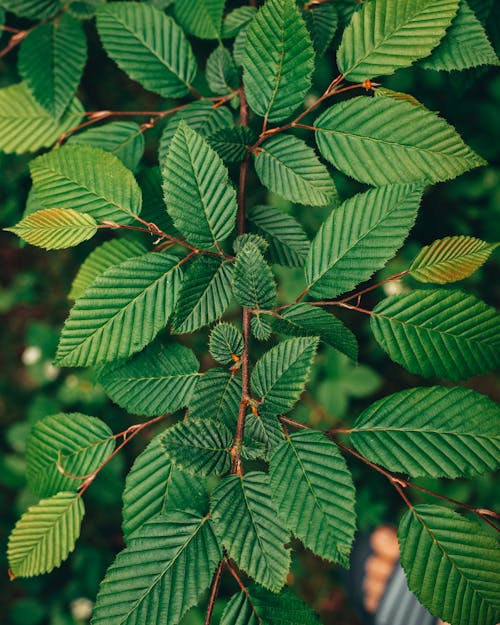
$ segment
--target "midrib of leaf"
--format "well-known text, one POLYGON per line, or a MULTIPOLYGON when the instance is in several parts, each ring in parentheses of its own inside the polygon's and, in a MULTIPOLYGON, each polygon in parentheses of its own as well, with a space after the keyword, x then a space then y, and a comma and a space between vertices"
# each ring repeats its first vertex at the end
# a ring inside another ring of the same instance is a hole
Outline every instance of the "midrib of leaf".
POLYGON ((357 432, 365 433, 366 432, 394 432, 418 434, 434 434, 446 436, 454 436, 458 438, 463 437, 474 437, 474 439, 483 438, 489 441, 492 441, 492 436, 475 433, 474 434, 465 432, 463 433, 451 431, 424 429, 413 429, 415 428, 402 429, 395 427, 359 427, 350 429, 350 433, 357 432))
POLYGON ((286 369, 283 369, 282 374, 276 380, 272 386, 271 385, 265 395, 262 396, 262 400, 263 399, 267 398, 269 394, 290 369, 291 367, 297 363, 299 359, 303 354, 306 348, 300 352, 300 353, 289 365, 286 369))
POLYGON ((284 8, 282 21, 280 25, 280 36, 281 48, 280 56, 278 64, 278 71, 277 75, 275 79, 275 86, 273 89, 271 98, 264 118, 267 124, 268 117, 273 105, 280 86, 282 72, 283 66, 283 61, 285 53, 285 17, 286 5, 284 8))
POLYGON ((254 530, 255 536, 262 554, 263 554, 266 565, 266 569, 269 573, 269 564, 268 557, 260 536, 259 531, 257 531, 258 526, 255 519, 248 501, 247 495, 245 491, 243 479, 240 477, 241 488, 246 507, 254 530))
POLYGON ((202 301, 208 292, 209 293, 212 285, 217 279, 219 273, 224 266, 231 261, 226 260, 221 263, 212 276, 209 282, 206 287, 202 292, 200 297, 197 302, 193 308, 187 316, 183 323, 189 318, 193 316, 198 309, 202 308, 202 301))
MULTIPOLYGON (((264 153, 274 160, 279 162, 296 181, 307 184, 307 187, 314 188, 308 179, 297 174, 286 162, 279 158, 274 154, 265 149, 265 146, 261 148, 264 153)), ((258 227, 264 230, 266 230, 259 225, 258 227)), ((325 192, 321 191, 321 195, 325 192)))
POLYGON ((201 376, 202 374, 198 372, 194 372, 192 373, 181 373, 177 375, 176 374, 168 375, 164 375, 160 374, 157 376, 150 376, 140 377, 130 376, 126 376, 117 379, 121 380, 148 381, 162 380, 167 379, 167 380, 180 378, 189 377, 201 376))
POLYGON ((191 147, 185 138, 187 148, 189 155, 191 168, 193 176, 196 182, 197 190, 197 194, 200 200, 202 206, 203 212, 207 225, 212 237, 212 239, 216 244, 217 240, 214 232, 209 220, 208 215, 208 208, 203 199, 200 190, 200 179, 196 172, 193 164, 192 151, 191 147))
POLYGON ((142 132, 139 128, 139 130, 128 136, 112 150, 113 154, 117 155, 118 151, 123 148, 129 143, 133 141, 134 139, 142 134, 142 132))

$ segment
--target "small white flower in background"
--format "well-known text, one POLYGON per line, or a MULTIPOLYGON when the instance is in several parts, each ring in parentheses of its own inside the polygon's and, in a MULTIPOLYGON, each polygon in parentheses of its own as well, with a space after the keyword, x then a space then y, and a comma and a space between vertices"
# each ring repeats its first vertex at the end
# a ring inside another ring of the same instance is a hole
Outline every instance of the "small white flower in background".
POLYGON ((21 359, 24 365, 28 366, 33 365, 39 362, 42 356, 42 350, 37 346, 28 346, 22 353, 21 359))
POLYGON ((70 607, 71 613, 74 619, 79 621, 82 620, 87 620, 91 617, 93 609, 94 604, 89 598, 81 597, 71 602, 70 607))
POLYGON ((383 289, 384 293, 388 296, 394 295, 398 295, 408 290, 404 284, 401 280, 393 280, 395 281, 388 282, 383 285, 383 289))
POLYGON ((46 361, 43 366, 43 373, 46 380, 51 381, 55 380, 59 376, 60 370, 55 367, 54 367, 50 361, 46 361))

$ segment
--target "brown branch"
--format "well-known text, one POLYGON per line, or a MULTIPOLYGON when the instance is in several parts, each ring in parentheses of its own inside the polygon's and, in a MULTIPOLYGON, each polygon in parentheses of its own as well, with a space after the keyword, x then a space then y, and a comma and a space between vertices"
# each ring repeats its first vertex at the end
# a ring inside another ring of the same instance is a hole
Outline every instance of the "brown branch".
MULTIPOLYGON (((12 36, 7 44, 0 52, 0 58, 2 58, 23 41, 32 29, 28 30, 21 30, 16 32, 12 36)), ((5 27, 4 30, 8 30, 5 27)))
POLYGON ((211 587, 211 592, 209 601, 205 617, 204 625, 210 625, 212 617, 214 607, 218 592, 222 574, 225 562, 225 558, 222 558, 220 561, 216 571, 214 575, 211 587))
POLYGON ((235 580, 238 584, 241 590, 246 594, 248 594, 247 589, 240 577, 236 569, 233 565, 230 559, 226 560, 226 565, 229 571, 235 580))
POLYGON ((305 4, 303 8, 303 10, 309 10, 314 7, 317 6, 324 4, 330 3, 333 1, 331 0, 311 0, 305 4))

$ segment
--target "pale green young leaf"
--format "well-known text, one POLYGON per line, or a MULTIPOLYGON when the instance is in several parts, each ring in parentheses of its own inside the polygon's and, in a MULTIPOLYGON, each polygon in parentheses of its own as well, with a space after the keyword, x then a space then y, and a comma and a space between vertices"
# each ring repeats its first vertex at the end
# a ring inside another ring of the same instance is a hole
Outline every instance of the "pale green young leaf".
POLYGON ((337 55, 337 62, 340 72, 352 82, 359 82, 379 76, 391 74, 400 68, 409 66, 417 60, 426 57, 439 43, 457 13, 459 0, 377 0, 364 4, 361 10, 355 13, 350 23, 345 29, 337 55))
POLYGON ((422 190, 412 185, 391 185, 377 188, 354 196, 333 211, 322 225, 311 245, 305 268, 306 280, 311 296, 322 298, 333 298, 352 289, 360 283, 367 280, 390 260, 402 245, 415 221, 418 211, 422 190))
POLYGON ((321 56, 325 53, 332 41, 337 29, 339 19, 335 3, 313 5, 301 13, 309 31, 317 56, 321 56))
POLYGON ((175 229, 172 219, 167 211, 163 195, 162 182, 161 173, 159 167, 143 168, 137 175, 137 181, 141 189, 142 195, 142 201, 141 218, 147 222, 155 224, 159 229, 168 234, 177 238, 182 238, 179 232, 175 229))
POLYGON ((393 183, 407 183, 419 181, 430 183, 452 179, 470 169, 484 165, 485 161, 466 146, 453 127, 444 120, 423 107, 416 107, 411 103, 390 98, 370 98, 359 96, 331 107, 315 121, 316 137, 320 151, 325 158, 341 171, 357 180, 378 186, 393 183))
POLYGON ((253 233, 245 233, 237 236, 233 242, 233 250, 235 254, 239 254, 243 250, 247 243, 251 243, 255 245, 263 255, 268 251, 269 245, 265 238, 257 234, 253 233))
POLYGON ((284 585, 290 566, 290 552, 284 545, 289 541, 289 534, 277 516, 275 507, 272 502, 268 476, 260 472, 250 472, 243 476, 235 475, 226 476, 221 480, 211 496, 211 513, 217 535, 228 553, 229 557, 233 558, 239 567, 261 585, 275 592, 279 591, 284 585))
POLYGON ((126 358, 139 351, 149 344, 166 325, 174 309, 182 278, 178 257, 163 253, 155 253, 131 259, 109 269, 99 276, 74 305, 63 328, 55 360, 57 366, 86 366, 126 358))
POLYGON ((96 625, 130 625, 142 623, 144 615, 161 615, 162 621, 171 625, 177 625, 188 609, 197 604, 201 595, 208 587, 222 554, 213 530, 211 519, 188 512, 175 511, 165 515, 160 515, 145 524, 129 538, 128 546, 117 557, 114 563, 109 567, 96 599, 92 623, 96 625))
POLYGON ((243 351, 244 346, 243 337, 240 331, 233 325, 229 323, 219 323, 213 329, 210 334, 209 343, 209 352, 214 359, 221 364, 227 364, 237 362, 243 351))
POLYGON ((197 73, 197 63, 185 34, 172 18, 161 11, 147 5, 128 2, 115 2, 99 6, 97 13, 97 30, 105 50, 121 69, 147 89, 166 97, 179 98, 187 94, 197 73))
POLYGON ((32 245, 50 250, 68 248, 76 245, 93 237, 97 231, 97 224, 95 220, 90 214, 78 212, 72 209, 56 208, 46 208, 38 211, 26 217, 14 226, 4 229, 15 234, 32 245))
POLYGON ((9 538, 7 553, 11 574, 16 577, 30 577, 50 572, 61 564, 74 549, 76 541, 80 533, 80 527, 84 514, 84 506, 82 498, 78 494, 71 492, 60 492, 50 498, 42 500, 28 509, 17 523, 9 538))
POLYGON ((405 390, 386 397, 374 403, 359 416, 354 425, 350 436, 355 447, 366 458, 391 470, 417 477, 423 476, 452 478, 476 475, 497 469, 500 463, 500 407, 487 397, 468 389, 458 388, 431 387, 405 390))
POLYGON ((230 11, 224 18, 222 29, 222 38, 227 39, 235 37, 243 27, 249 25, 249 24, 255 16, 256 12, 256 8, 251 6, 242 6, 230 11))
POLYGON ((302 102, 311 85, 312 74, 314 69, 314 50, 307 29, 294 0, 268 0, 253 19, 246 34, 246 42, 243 62, 244 74, 243 78, 248 102, 252 110, 272 123, 279 122, 290 116, 302 102))
POLYGON ((202 39, 219 39, 221 35, 222 21, 225 5, 225 0, 198 0, 193 3, 192 0, 175 0, 174 9, 177 20, 186 31, 195 36, 202 39))
POLYGON ((237 255, 234 268, 234 284, 233 286, 234 294, 240 305, 246 308, 257 308, 264 309, 271 308, 275 305, 276 297, 276 286, 273 274, 269 266, 266 262, 258 246, 252 241, 248 241, 237 255))
POLYGON ((223 46, 219 46, 211 53, 207 60, 206 69, 206 77, 209 87, 214 94, 219 95, 225 95, 233 92, 239 85, 239 71, 229 50, 223 46))
POLYGON ((230 371, 219 368, 207 370, 198 381, 188 404, 190 418, 197 419, 215 419, 227 425, 231 429, 235 429, 242 393, 241 377, 232 375, 230 371))
POLYGON ((199 363, 193 352, 187 347, 177 344, 166 344, 156 341, 126 362, 106 365, 98 371, 98 379, 111 399, 130 413, 144 415, 153 417, 178 410, 187 404, 199 377, 199 363))
POLYGON ((185 122, 181 122, 171 143, 162 173, 164 181, 163 185, 167 209, 173 220, 176 228, 185 235, 189 242, 200 247, 211 247, 227 238, 234 228, 237 208, 236 193, 229 179, 228 171, 220 158, 201 135, 189 127, 185 122))
POLYGON ((442 377, 454 380, 482 374, 495 369, 500 363, 500 317, 495 310, 473 296, 457 290, 418 290, 385 299, 376 306, 370 318, 372 330, 377 341, 393 360, 405 367, 408 371, 428 377, 442 377))
POLYGON ((398 536, 401 549, 401 563, 406 574, 409 588, 433 615, 455 625, 496 625, 500 618, 500 571, 498 565, 500 550, 498 542, 475 521, 471 521, 451 510, 437 505, 417 505, 406 512, 399 525, 398 536), (456 600, 458 587, 460 591, 460 599, 456 600))
POLYGON ((69 208, 90 214, 97 220, 109 220, 124 224, 133 222, 141 207, 141 192, 133 175, 115 155, 90 145, 69 145, 43 155, 31 161, 30 168, 35 192, 40 203, 46 208, 69 208))
POLYGON ((6 10, 11 12, 20 17, 25 17, 31 19, 36 19, 40 20, 52 17, 62 8, 62 4, 60 0, 2 0, 2 7, 6 10))
POLYGON ((234 126, 234 127, 221 129, 215 132, 208 137, 208 143, 219 155, 225 162, 241 162, 245 157, 249 149, 257 140, 257 135, 249 128, 245 126, 234 126))

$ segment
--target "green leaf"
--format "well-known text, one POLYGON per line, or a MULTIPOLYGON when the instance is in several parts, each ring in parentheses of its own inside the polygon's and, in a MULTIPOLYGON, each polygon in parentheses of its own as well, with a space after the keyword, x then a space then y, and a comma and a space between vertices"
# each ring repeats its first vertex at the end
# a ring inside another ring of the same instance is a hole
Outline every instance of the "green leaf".
POLYGON ((97 596, 93 617, 93 625, 131 625, 143 622, 145 615, 161 615, 162 622, 176 625, 190 607, 194 606, 209 585, 222 554, 213 531, 211 520, 188 512, 175 511, 167 515, 161 515, 147 523, 130 537, 128 547, 120 553, 108 570, 97 596))
POLYGON ((332 41, 337 30, 338 22, 338 13, 334 3, 320 5, 313 5, 308 9, 303 11, 302 14, 309 32, 317 55, 321 56, 325 53, 332 41))
POLYGON ((241 235, 238 235, 233 242, 233 249, 235 254, 239 254, 244 248, 247 243, 251 243, 255 245, 259 250, 263 254, 267 252, 269 245, 265 238, 257 234, 251 233, 245 233, 241 235))
POLYGON ((41 500, 38 504, 32 506, 25 512, 17 523, 9 538, 8 548, 7 552, 11 574, 17 577, 30 577, 49 572, 60 565, 74 549, 76 540, 80 533, 80 527, 84 514, 84 502, 78 494, 66 492, 61 492, 50 498, 41 500))
POLYGON ((145 88, 166 97, 179 98, 187 94, 197 73, 197 64, 190 45, 182 30, 172 18, 151 6, 127 2, 115 2, 99 6, 97 13, 97 29, 102 43, 107 53, 121 69, 145 88))
POLYGON ((400 524, 398 534, 401 550, 401 562, 406 574, 409 588, 432 614, 456 625, 495 625, 500 618, 500 572, 498 566, 500 550, 495 538, 486 533, 480 525, 444 507, 433 505, 418 505, 407 511, 400 524), (459 592, 460 600, 457 600, 457 588, 459 592))
POLYGON ((97 231, 97 223, 91 215, 70 209, 50 208, 38 211, 26 217, 14 226, 4 229, 17 235, 30 244, 47 249, 62 249, 75 246, 84 241, 93 237, 97 231))
POLYGON ((200 247, 210 247, 228 237, 234 228, 237 208, 236 193, 230 181, 227 170, 219 156, 198 133, 187 126, 185 122, 181 122, 170 145, 163 172, 165 200, 167 204, 167 209, 173 220, 176 228, 185 235, 189 242, 200 247))
POLYGON ((318 337, 303 337, 284 340, 264 354, 257 362, 251 374, 251 388, 263 402, 259 407, 259 412, 269 415, 278 415, 289 411, 297 401, 304 388, 309 375, 318 344, 318 337))
POLYGON ((282 443, 285 438, 283 428, 278 418, 273 415, 264 414, 257 416, 252 413, 246 414, 245 425, 245 440, 247 445, 249 441, 259 443, 263 448, 263 457, 268 461, 274 450, 282 443))
POLYGON ((251 318, 250 326, 252 335, 256 338, 261 341, 266 341, 269 339, 272 332, 272 327, 270 323, 269 318, 258 313, 254 313, 251 318))
POLYGON ((80 267, 77 274, 72 283, 71 289, 68 298, 74 300, 80 298, 88 286, 92 284, 96 278, 109 268, 133 257, 140 256, 147 253, 146 247, 141 243, 135 240, 119 239, 115 239, 104 243, 92 251, 80 267))
POLYGON ((77 19, 84 20, 89 19, 94 16, 96 11, 99 4, 103 4, 106 0, 70 0, 70 2, 67 6, 67 10, 68 14, 69 14, 77 19))
POLYGON ((81 24, 66 14, 62 14, 59 19, 36 26, 21 43, 19 54, 18 69, 21 76, 37 101, 44 108, 55 118, 59 118, 64 112, 72 100, 81 78, 87 57, 86 38, 81 24))
POLYGON ((165 432, 161 439, 161 445, 171 462, 179 468, 191 474, 202 476, 213 474, 218 475, 228 472, 231 466, 230 450, 232 445, 233 437, 230 431, 221 423, 214 420, 206 419, 194 421, 190 419, 179 423, 165 432))
POLYGON ((473 296, 459 291, 441 290, 417 290, 412 292, 385 299, 376 306, 370 319, 372 330, 377 341, 393 360, 405 367, 408 371, 428 377, 436 376, 452 379, 463 379, 495 369, 500 363, 499 337, 500 319, 495 310, 473 296))
POLYGON ((82 145, 89 144, 103 149, 116 155, 128 169, 135 170, 139 163, 144 152, 145 141, 143 132, 138 124, 134 122, 122 121, 108 123, 97 127, 87 129, 80 133, 74 134, 70 136, 67 142, 69 144, 78 144, 82 145))
POLYGON ((402 245, 415 221, 419 206, 422 190, 411 185, 395 185, 376 188, 355 196, 334 210, 323 224, 312 242, 305 268, 306 278, 310 296, 332 298, 351 290, 360 283, 367 280, 390 260, 402 245))
POLYGON ((45 417, 34 424, 27 438, 26 447, 26 473, 29 486, 34 493, 41 497, 51 496, 60 491, 75 491, 82 484, 82 480, 66 476, 85 476, 93 472, 112 452, 115 446, 112 432, 106 424, 97 418, 78 413, 65 414, 62 413, 45 417), (65 475, 58 469, 58 465, 64 469, 65 475))
POLYGON ((283 523, 309 548, 316 554, 325 559, 334 562, 339 562, 345 567, 349 567, 349 556, 356 528, 355 491, 351 475, 344 460, 335 444, 327 439, 322 432, 304 430, 291 435, 277 448, 271 458, 269 472, 272 496, 283 523))
POLYGON ((207 60, 206 69, 206 77, 210 90, 217 95, 225 95, 233 92, 239 85, 239 72, 231 54, 227 48, 219 46, 211 53, 207 60))
POLYGON ((315 153, 305 142, 291 135, 280 135, 267 140, 259 149, 255 161, 256 172, 262 184, 273 192, 293 202, 316 206, 325 206, 331 203, 336 195, 336 190, 333 182, 325 166, 320 162, 315 153))
POLYGON ((240 30, 236 36, 233 45, 233 57, 238 67, 242 67, 245 57, 246 46, 247 36, 248 31, 252 22, 252 21, 242 26, 240 30))
POLYGON ((0 148, 3 152, 19 154, 29 152, 34 152, 43 147, 48 147, 54 144, 64 133, 78 125, 82 119, 83 108, 80 102, 75 98, 70 104, 66 112, 60 120, 55 120, 33 97, 26 84, 23 82, 0 89, 0 148))
POLYGON ((192 332, 220 318, 230 303, 232 278, 233 274, 232 266, 218 258, 203 256, 195 260, 186 271, 176 310, 174 315, 172 332, 176 334, 183 334, 192 332))
POLYGON ((219 368, 207 370, 198 381, 188 405, 190 418, 197 419, 216 419, 226 424, 230 428, 235 428, 242 394, 242 387, 241 378, 233 375, 229 371, 219 368))
POLYGON ((454 236, 434 241, 431 245, 424 247, 411 264, 409 272, 412 277, 421 282, 444 284, 461 280, 473 274, 480 266, 486 262, 490 255, 500 244, 496 243, 489 244, 477 238, 466 236, 454 236))
POLYGON ((302 303, 297 303, 288 307, 279 313, 279 317, 274 319, 273 330, 292 336, 315 336, 325 343, 345 354, 356 362, 358 355, 358 345, 355 335, 338 319, 321 308, 302 303))
POLYGON ((259 308, 264 309, 271 308, 275 305, 276 299, 276 286, 271 269, 264 259, 262 253, 257 245, 252 241, 248 241, 237 255, 234 268, 234 294, 240 305, 246 308, 259 308))
POLYGON ((245 90, 249 105, 253 111, 273 123, 282 121, 291 115, 303 101, 311 85, 312 74, 314 69, 314 50, 306 27, 294 0, 268 0, 258 13, 251 23, 246 36, 246 43, 243 61, 245 90))
POLYGON ((221 32, 223 15, 225 4, 225 0, 198 0, 194 3, 190 0, 175 0, 174 10, 176 18, 184 29, 191 34, 202 39, 219 39, 221 32))
POLYGON ((340 72, 353 82, 360 82, 377 76, 391 74, 400 68, 409 66, 417 60, 426 57, 439 43, 456 14, 458 9, 458 0, 378 0, 364 4, 361 10, 355 13, 350 23, 345 29, 337 55, 337 63, 340 72))
POLYGON ((407 183, 417 181, 432 183, 451 179, 473 168, 484 165, 485 161, 466 146, 454 129, 443 119, 423 107, 417 107, 410 103, 389 98, 369 98, 360 96, 331 107, 316 120, 316 137, 321 154, 338 169, 357 180, 378 186, 390 183, 407 183))
POLYGON ((222 615, 220 625, 322 625, 319 617, 297 596, 287 587, 283 588, 277 595, 257 585, 251 585, 245 591, 233 596, 226 606, 222 615))
POLYGON ((283 587, 290 567, 290 552, 283 546, 289 539, 289 534, 278 519, 275 508, 271 500, 271 492, 267 475, 260 472, 250 472, 243 476, 233 475, 224 477, 213 492, 211 498, 211 513, 216 531, 229 556, 234 559, 239 567, 264 587, 277 592, 283 587))
POLYGON ((144 415, 153 417, 178 410, 187 404, 198 379, 199 363, 193 352, 186 347, 175 343, 166 345, 157 341, 125 363, 112 363, 101 368, 98 373, 98 379, 111 399, 130 413, 144 415))
POLYGON ((180 239, 180 234, 175 228, 172 220, 166 209, 163 195, 161 174, 159 167, 143 168, 137 176, 137 180, 142 192, 143 204, 142 202, 141 216, 146 222, 153 223, 164 232, 180 239))
POLYGON ((247 154, 248 150, 257 140, 257 135, 249 128, 245 126, 235 126, 231 128, 224 128, 217 131, 208 137, 208 143, 219 155, 225 162, 241 162, 247 154))
POLYGON ((45 19, 51 17, 61 9, 63 4, 58 0, 2 0, 2 7, 20 17, 24 17, 32 19, 45 19))
POLYGON ((500 462, 500 408, 490 399, 471 390, 459 388, 431 387, 427 388, 416 388, 396 393, 374 403, 359 416, 353 427, 351 439, 357 450, 368 459, 393 471, 409 474, 413 477, 425 476, 453 478, 476 475, 495 470, 500 462))
POLYGON ((175 510, 194 511, 203 516, 208 510, 208 499, 206 490, 201 480, 184 472, 173 466, 167 458, 160 442, 163 433, 154 438, 144 451, 138 455, 126 479, 123 494, 123 530, 126 540, 141 528, 144 524, 161 514, 166 514, 175 510))
POLYGON ((96 219, 116 221, 122 225, 133 222, 141 207, 141 192, 131 171, 126 168, 116 156, 99 148, 88 145, 68 145, 43 155, 31 161, 30 168, 36 195, 42 205, 49 208, 70 208, 90 214, 96 219))
POLYGON ((276 208, 268 206, 255 206, 248 209, 248 219, 256 226, 258 232, 269 242, 269 255, 272 262, 292 267, 302 267, 308 254, 310 243, 301 225, 291 216, 276 208))
POLYGON ((227 364, 237 362, 243 351, 244 346, 243 337, 240 331, 233 325, 229 323, 219 323, 213 329, 210 334, 209 343, 209 352, 214 359, 221 364, 227 364))
POLYGON ((427 69, 451 71, 456 70, 462 70, 483 65, 500 65, 500 61, 491 44, 483 26, 465 0, 460 0, 458 12, 441 43, 432 53, 430 57, 420 62, 421 66, 427 69))
POLYGON ((97 277, 95 281, 75 303, 63 328, 55 360, 58 366, 86 366, 128 357, 148 345, 167 324, 174 308, 182 277, 178 258, 169 254, 155 253, 131 259, 109 269, 97 277))
POLYGON ((222 38, 227 39, 235 37, 243 27, 249 25, 255 16, 257 9, 251 6, 242 6, 230 11, 224 18, 222 30, 222 38))

